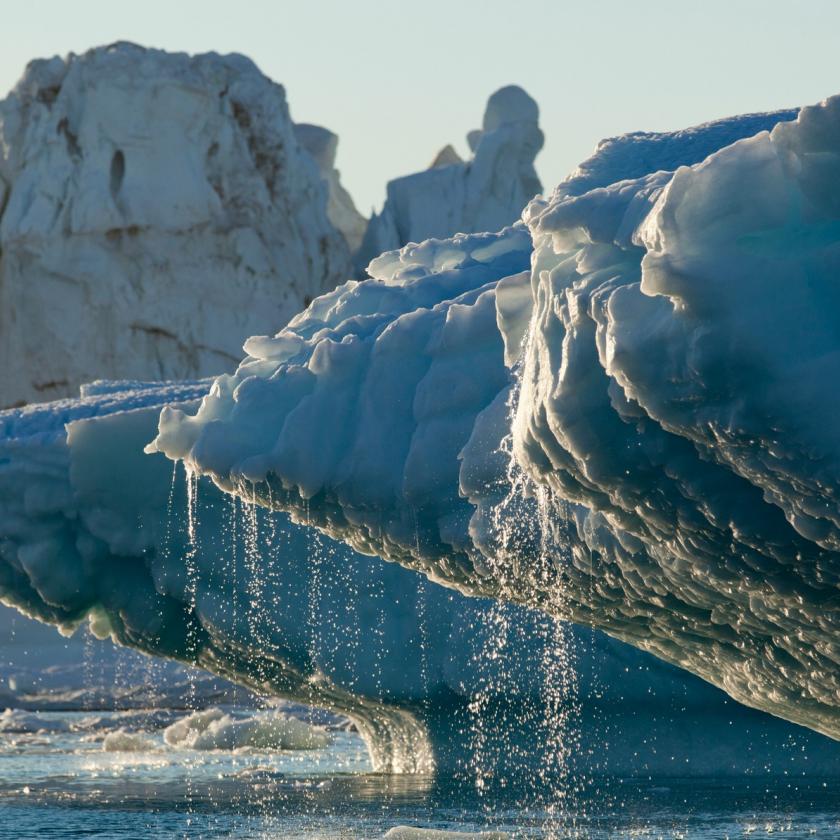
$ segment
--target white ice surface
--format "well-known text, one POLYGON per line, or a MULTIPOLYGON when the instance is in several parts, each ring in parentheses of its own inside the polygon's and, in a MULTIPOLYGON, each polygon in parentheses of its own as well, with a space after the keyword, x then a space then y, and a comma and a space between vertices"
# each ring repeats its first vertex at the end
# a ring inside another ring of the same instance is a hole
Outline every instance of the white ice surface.
POLYGON ((235 718, 219 709, 209 709, 181 719, 164 730, 164 740, 169 746, 199 750, 233 750, 247 748, 266 750, 294 750, 323 748, 329 743, 328 733, 324 730, 282 713, 274 712, 262 712, 243 718, 235 718))
POLYGON ((341 183, 340 174, 335 165, 339 137, 327 129, 320 126, 304 123, 299 123, 294 126, 295 136, 301 146, 315 161, 328 190, 327 215, 333 226, 344 236, 351 253, 355 253, 361 245, 368 221, 357 209, 350 194, 341 183))
POLYGON ((397 826, 388 830, 383 837, 387 840, 508 840, 509 834, 502 832, 463 832, 429 829, 410 826, 397 826))
POLYGON ((245 56, 171 54, 122 43, 66 58, 32 61, 15 89, 0 104, 0 360, 0 407, 74 394, 81 383, 102 377, 185 378, 219 373, 234 368, 244 339, 255 332, 276 331, 309 300, 349 277, 349 247, 327 218, 327 189, 313 160, 298 144, 282 87, 267 79, 245 56))

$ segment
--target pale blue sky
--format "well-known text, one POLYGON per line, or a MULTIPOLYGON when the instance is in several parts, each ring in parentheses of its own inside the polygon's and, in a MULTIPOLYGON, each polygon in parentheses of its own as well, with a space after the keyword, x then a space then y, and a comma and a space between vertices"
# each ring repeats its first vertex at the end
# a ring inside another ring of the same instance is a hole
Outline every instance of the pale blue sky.
POLYGON ((386 179, 426 166, 443 143, 452 142, 465 153, 464 133, 479 125, 486 97, 500 85, 515 82, 526 88, 539 102, 547 141, 537 166, 547 188, 590 153, 598 138, 632 130, 676 128, 733 113, 777 108, 816 101, 840 90, 839 0, 706 0, 697 3, 678 0, 532 0, 528 2, 360 0, 345 2, 262 0, 146 0, 124 3, 111 0, 5 0, 0 43, 0 87, 5 91, 16 82, 27 60, 124 39, 171 50, 241 52, 253 58, 266 74, 285 85, 294 120, 321 123, 340 134, 339 163, 344 180, 363 212, 382 202, 386 179))

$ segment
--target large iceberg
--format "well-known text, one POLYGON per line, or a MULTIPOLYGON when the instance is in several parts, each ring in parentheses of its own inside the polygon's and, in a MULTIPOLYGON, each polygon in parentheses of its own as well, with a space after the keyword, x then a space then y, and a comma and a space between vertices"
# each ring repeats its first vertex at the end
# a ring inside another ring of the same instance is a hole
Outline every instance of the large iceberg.
POLYGON ((404 564, 465 592, 521 602, 602 630, 713 682, 739 701, 840 738, 840 670, 837 665, 838 478, 832 383, 839 355, 836 280, 840 212, 834 195, 840 179, 840 98, 799 111, 741 117, 666 136, 632 135, 609 144, 549 198, 533 200, 520 223, 499 233, 431 240, 373 260, 369 282, 349 284, 317 300, 275 338, 253 337, 237 374, 218 378, 196 414, 164 409, 155 446, 235 494, 284 509, 358 548, 404 564))
MULTIPOLYGON (((421 575, 358 553, 256 506, 251 498, 229 497, 158 456, 142 454, 165 403, 194 411, 208 384, 99 383, 86 387, 82 398, 0 412, 0 600, 69 632, 84 621, 97 633, 144 652, 196 665, 267 695, 319 706, 351 717, 368 742, 374 766, 379 770, 423 772, 435 769, 487 781, 548 785, 558 773, 581 770, 622 774, 727 774, 747 772, 840 772, 840 757, 829 739, 735 704, 713 686, 594 630, 575 629, 535 611, 475 598, 429 584, 421 575)), ((186 701, 203 705, 202 684, 184 683, 186 701)))
POLYGON ((350 252, 342 234, 329 222, 327 199, 340 185, 325 184, 314 160, 299 146, 282 87, 271 82, 245 56, 171 54, 122 43, 66 58, 32 61, 15 89, 0 104, 0 359, 0 407, 74 394, 82 383, 101 377, 166 379, 211 375, 236 367, 243 340, 252 333, 278 330, 311 299, 345 281, 350 273, 350 252))

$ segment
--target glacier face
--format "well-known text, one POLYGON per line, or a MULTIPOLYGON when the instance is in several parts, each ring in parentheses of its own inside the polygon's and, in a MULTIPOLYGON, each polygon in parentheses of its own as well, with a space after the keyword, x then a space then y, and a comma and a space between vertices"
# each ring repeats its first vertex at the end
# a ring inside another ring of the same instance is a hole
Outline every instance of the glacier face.
MULTIPOLYGON (((368 741, 375 768, 395 772, 440 771, 542 785, 558 770, 558 755, 573 769, 622 774, 718 774, 803 770, 840 772, 840 759, 830 740, 737 705, 710 685, 600 633, 559 623, 539 612, 460 595, 398 565, 367 558, 253 504, 261 488, 251 487, 243 500, 227 496, 160 457, 143 455, 144 443, 153 435, 162 404, 194 410, 208 383, 97 383, 85 387, 82 398, 0 412, 0 600, 68 632, 84 620, 97 633, 144 652, 191 663, 266 695, 312 704, 350 716, 368 741), (563 706, 559 721, 545 710, 563 706), (726 738, 709 739, 709 732, 726 732, 726 738)), ((203 685, 191 684, 186 698, 203 699, 203 685)))
POLYGON ((75 393, 81 383, 102 377, 165 379, 210 375, 235 367, 243 340, 255 332, 276 331, 310 300, 349 277, 349 248, 327 217, 327 189, 314 162, 297 142, 283 91, 243 56, 169 54, 122 43, 68 58, 34 61, 0 109, 0 358, 18 360, 0 369, 0 407, 75 393))
POLYGON ((838 353, 834 328, 837 216, 834 195, 840 146, 840 99, 798 111, 746 116, 656 138, 634 135, 610 143, 548 198, 532 201, 521 224, 501 232, 412 245, 371 263, 374 281, 346 286, 318 300, 275 338, 253 338, 235 376, 218 378, 195 415, 164 409, 155 447, 208 475, 222 488, 292 512, 359 549, 398 561, 467 592, 516 600, 606 631, 703 677, 747 704, 839 738, 837 649, 836 456, 830 383, 838 353))

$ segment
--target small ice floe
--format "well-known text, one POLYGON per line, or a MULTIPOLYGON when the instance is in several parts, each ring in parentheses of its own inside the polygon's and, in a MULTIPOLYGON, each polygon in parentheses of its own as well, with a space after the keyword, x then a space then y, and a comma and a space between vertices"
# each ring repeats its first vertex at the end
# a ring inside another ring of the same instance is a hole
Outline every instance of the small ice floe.
POLYGON ((97 732, 120 729, 135 730, 142 729, 147 731, 160 730, 173 723, 180 714, 170 709, 149 709, 147 710, 128 710, 115 713, 109 712, 88 715, 71 723, 71 730, 78 731, 97 732))
POLYGON ((29 713, 14 709, 7 709, 0 714, 0 733, 43 733, 66 732, 69 728, 68 723, 64 720, 52 718, 46 718, 38 714, 29 713))
POLYGON ((118 730, 108 733, 103 740, 102 749, 107 752, 149 752, 157 749, 156 743, 152 740, 139 733, 133 733, 123 729, 118 730))
POLYGON ((324 748, 330 741, 329 735, 322 729, 281 713, 273 712, 259 713, 247 718, 235 718, 219 709, 210 709, 194 713, 164 729, 164 739, 169 746, 199 750, 233 750, 247 748, 262 750, 301 750, 324 748))
POLYGON ((427 829, 409 826, 396 826, 387 831, 384 836, 388 840, 509 840, 509 834, 502 832, 461 832, 432 829, 427 829))

